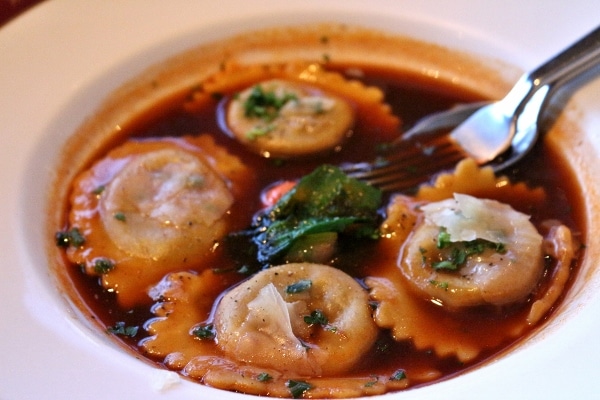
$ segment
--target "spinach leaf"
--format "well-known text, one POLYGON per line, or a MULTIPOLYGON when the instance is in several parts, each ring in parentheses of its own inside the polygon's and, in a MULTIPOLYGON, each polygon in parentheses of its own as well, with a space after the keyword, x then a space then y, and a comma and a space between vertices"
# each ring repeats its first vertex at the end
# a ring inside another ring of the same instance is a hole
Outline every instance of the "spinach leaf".
POLYGON ((263 264, 269 264, 285 253, 295 241, 304 236, 317 233, 335 232, 353 237, 374 239, 378 237, 379 217, 378 211, 382 200, 381 191, 360 181, 348 177, 338 167, 323 165, 304 177, 273 206, 259 213, 255 218, 250 230, 244 232, 256 247, 257 261, 263 264))

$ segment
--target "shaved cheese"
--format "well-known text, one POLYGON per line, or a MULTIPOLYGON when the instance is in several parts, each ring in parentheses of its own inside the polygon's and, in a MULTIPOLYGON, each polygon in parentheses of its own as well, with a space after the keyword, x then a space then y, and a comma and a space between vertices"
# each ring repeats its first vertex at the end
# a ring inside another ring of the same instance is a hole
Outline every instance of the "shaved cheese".
POLYGON ((514 210, 508 205, 494 200, 480 199, 468 195, 455 193, 453 198, 429 204, 421 207, 427 221, 432 224, 446 229, 450 236, 450 240, 454 242, 465 241, 471 241, 477 239, 484 239, 496 243, 504 243, 514 230, 514 226, 529 220, 529 216, 514 210))
POLYGON ((273 283, 269 283, 261 289, 256 297, 248 303, 248 314, 245 322, 257 330, 267 335, 274 341, 278 343, 295 343, 297 348, 302 348, 302 344, 298 338, 294 335, 288 305, 279 293, 273 283))

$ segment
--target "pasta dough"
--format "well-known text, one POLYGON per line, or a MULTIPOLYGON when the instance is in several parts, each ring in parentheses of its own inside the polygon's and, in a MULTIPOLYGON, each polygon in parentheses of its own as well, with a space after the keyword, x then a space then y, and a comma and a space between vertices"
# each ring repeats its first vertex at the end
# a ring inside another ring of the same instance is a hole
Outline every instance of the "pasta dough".
POLYGON ((286 157, 316 153, 331 149, 342 142, 348 133, 354 121, 354 112, 349 103, 337 96, 324 92, 316 87, 283 80, 269 80, 251 86, 230 101, 227 112, 227 125, 237 140, 255 151, 268 157, 286 157))
POLYGON ((401 270, 413 287, 426 297, 435 299, 450 308, 484 305, 504 305, 523 300, 532 292, 539 280, 544 268, 542 246, 542 238, 527 216, 498 201, 478 198, 462 194, 455 194, 454 198, 428 204, 421 207, 425 219, 409 238, 399 263, 401 270), (440 236, 446 232, 448 240, 444 246, 440 245, 440 236), (462 263, 454 260, 441 266, 446 261, 462 256, 462 263))
POLYGON ((257 274, 230 291, 222 299, 217 308, 214 321, 218 344, 228 357, 238 361, 290 373, 308 376, 329 376, 349 370, 374 343, 378 330, 373 321, 366 291, 350 276, 335 268, 318 264, 298 263, 269 268, 257 274))
POLYGON ((71 261, 82 266, 87 274, 100 276, 104 287, 116 292, 122 305, 129 306, 145 300, 147 287, 161 279, 166 273, 192 265, 199 266, 208 261, 212 247, 231 227, 229 212, 235 200, 234 191, 240 189, 228 178, 230 174, 245 178, 244 169, 235 158, 225 153, 211 142, 199 138, 194 140, 204 148, 197 147, 184 140, 168 141, 130 141, 116 148, 78 177, 74 187, 69 225, 78 228, 86 239, 81 246, 69 248, 67 254, 71 261))

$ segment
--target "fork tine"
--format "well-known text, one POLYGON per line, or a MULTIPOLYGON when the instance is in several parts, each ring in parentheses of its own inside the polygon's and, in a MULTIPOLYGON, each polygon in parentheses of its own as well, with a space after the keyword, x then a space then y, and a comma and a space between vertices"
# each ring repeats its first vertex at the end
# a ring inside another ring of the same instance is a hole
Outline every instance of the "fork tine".
POLYGON ((452 167, 459 161, 465 157, 464 151, 447 134, 429 135, 425 140, 410 140, 393 147, 399 152, 386 156, 384 162, 351 164, 343 165, 342 169, 350 176, 377 187, 386 192, 407 190, 430 179, 434 174, 452 167))

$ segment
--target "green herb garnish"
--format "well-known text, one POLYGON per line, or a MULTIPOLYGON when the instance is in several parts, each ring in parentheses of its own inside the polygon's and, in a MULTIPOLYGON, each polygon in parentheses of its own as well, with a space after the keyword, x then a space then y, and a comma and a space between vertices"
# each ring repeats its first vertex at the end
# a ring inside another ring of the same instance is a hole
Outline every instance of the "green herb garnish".
POLYGON ((263 126, 256 126, 247 132, 246 133, 246 137, 250 140, 254 140, 258 138, 259 137, 264 136, 271 132, 275 129, 275 126, 274 126, 270 124, 269 125, 263 126))
POLYGON ((62 247, 67 247, 71 246, 74 247, 78 247, 82 246, 85 242, 85 238, 81 233, 78 228, 75 227, 67 231, 60 231, 55 234, 55 241, 57 246, 62 247))
POLYGON ((337 328, 329 324, 329 320, 325 315, 322 310, 316 310, 312 311, 310 315, 304 317, 304 322, 310 325, 321 325, 325 330, 333 332, 337 332, 337 328))
POLYGON ((447 291, 449 287, 449 283, 447 282, 441 282, 434 280, 430 280, 429 283, 439 288, 443 289, 447 291))
POLYGON ((450 234, 444 230, 441 230, 438 235, 437 240, 437 248, 442 249, 447 247, 451 245, 452 243, 450 234))
POLYGON ((124 222, 126 221, 126 217, 124 213, 122 212, 117 212, 113 215, 114 217, 114 218, 122 222, 124 222))
POLYGON ((312 281, 310 280, 301 280, 299 281, 287 286, 285 290, 285 293, 290 294, 294 294, 302 292, 309 290, 312 286, 312 281))
POLYGON ((376 375, 372 375, 373 380, 366 382, 364 386, 368 388, 373 386, 378 383, 379 379, 380 378, 376 375))
MULTIPOLYGON (((467 260, 470 256, 482 254, 487 248, 503 255, 506 251, 506 246, 502 243, 497 243, 482 239, 476 239, 469 241, 462 241, 452 242, 449 233, 442 229, 438 235, 436 244, 438 249, 448 249, 450 251, 446 259, 431 263, 432 268, 439 270, 441 269, 454 271, 459 269, 467 260)), ((425 249, 420 252, 425 255, 425 249)))
POLYGON ((115 263, 111 260, 107 258, 98 258, 94 260, 94 272, 98 274, 103 274, 107 273, 113 269, 114 269, 115 265, 115 263))
POLYGON ((280 109, 288 102, 293 100, 297 100, 297 96, 292 93, 285 93, 279 97, 274 91, 264 91, 261 85, 257 85, 252 88, 249 96, 244 102, 244 115, 249 118, 258 118, 268 122, 273 121, 279 114, 280 109))
POLYGON ((267 382, 273 379, 273 378, 270 374, 263 372, 264 373, 260 373, 257 377, 257 380, 261 382, 267 382))
POLYGON ((309 316, 305 316, 304 319, 305 322, 310 325, 318 324, 321 325, 327 325, 329 321, 328 320, 328 319, 321 310, 313 310, 309 316))
POLYGON ((390 376, 390 380, 395 381, 399 381, 407 378, 405 370, 401 369, 400 369, 396 371, 390 376))
POLYGON ((107 332, 117 335, 131 337, 137 336, 136 335, 138 331, 138 326, 126 326, 125 322, 122 321, 118 322, 113 326, 107 328, 107 332))
POLYGON ((287 380, 286 385, 290 391, 291 394, 293 398, 300 398, 306 391, 311 390, 313 386, 305 381, 287 380))
POLYGON ((101 185, 97 187, 92 191, 92 194, 96 195, 100 195, 104 191, 106 187, 103 185, 101 185))
POLYGON ((200 339, 205 340, 210 340, 214 339, 216 335, 213 324, 206 324, 194 328, 192 331, 193 336, 200 339))

